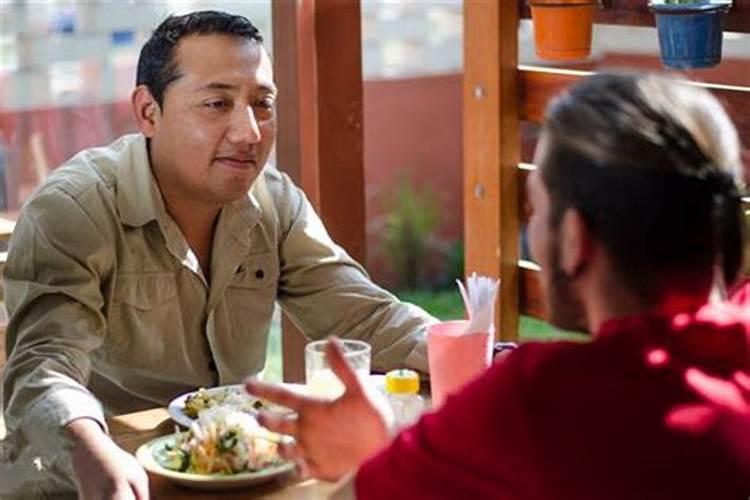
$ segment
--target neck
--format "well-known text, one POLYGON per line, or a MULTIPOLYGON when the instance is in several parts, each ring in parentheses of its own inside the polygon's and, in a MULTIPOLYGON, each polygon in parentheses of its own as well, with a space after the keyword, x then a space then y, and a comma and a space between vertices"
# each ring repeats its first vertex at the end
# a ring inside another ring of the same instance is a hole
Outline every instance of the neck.
POLYGON ((651 297, 647 297, 625 286, 620 278, 608 275, 602 277, 587 285, 582 283, 580 288, 590 332, 595 336, 604 323, 610 320, 631 316, 658 315, 669 317, 686 312, 694 312, 706 303, 709 295, 700 293, 686 293, 682 290, 668 290, 655 300, 651 297))
POLYGON ((171 216, 179 228, 186 241, 197 257, 206 279, 210 279, 210 271, 211 251, 216 223, 222 207, 217 204, 207 204, 187 197, 170 189, 171 183, 162 181, 158 172, 154 169, 154 174, 162 195, 167 213, 171 216))

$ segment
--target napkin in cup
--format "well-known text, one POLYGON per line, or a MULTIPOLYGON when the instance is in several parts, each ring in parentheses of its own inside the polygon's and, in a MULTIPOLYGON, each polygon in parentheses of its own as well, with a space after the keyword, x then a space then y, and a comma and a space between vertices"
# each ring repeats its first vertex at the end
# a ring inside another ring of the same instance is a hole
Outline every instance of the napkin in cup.
POLYGON ((466 285, 458 281, 458 285, 465 304, 467 320, 440 322, 429 327, 427 331, 427 342, 433 407, 437 408, 443 403, 447 395, 458 390, 469 381, 485 370, 491 364, 494 333, 494 307, 498 293, 499 281, 495 279, 472 274, 467 280, 466 285))

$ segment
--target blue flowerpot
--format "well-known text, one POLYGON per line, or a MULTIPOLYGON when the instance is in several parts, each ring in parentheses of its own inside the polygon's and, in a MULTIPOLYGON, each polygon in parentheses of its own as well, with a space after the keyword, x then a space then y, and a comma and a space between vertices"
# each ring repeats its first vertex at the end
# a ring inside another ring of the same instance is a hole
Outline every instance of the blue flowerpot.
POLYGON ((682 69, 687 68, 704 68, 714 66, 720 62, 722 49, 723 23, 724 14, 730 9, 730 4, 712 4, 708 3, 688 4, 656 4, 652 3, 649 5, 656 18, 662 59, 665 66, 682 69))

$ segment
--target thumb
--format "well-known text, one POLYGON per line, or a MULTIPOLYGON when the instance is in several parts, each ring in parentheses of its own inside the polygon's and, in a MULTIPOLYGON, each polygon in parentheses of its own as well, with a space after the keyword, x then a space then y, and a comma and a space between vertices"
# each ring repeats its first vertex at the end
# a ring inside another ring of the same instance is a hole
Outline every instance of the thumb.
POLYGON ((326 346, 326 357, 331 368, 334 373, 341 381, 345 387, 347 393, 362 393, 362 385, 354 370, 349 364, 345 358, 341 341, 335 337, 331 337, 326 346))

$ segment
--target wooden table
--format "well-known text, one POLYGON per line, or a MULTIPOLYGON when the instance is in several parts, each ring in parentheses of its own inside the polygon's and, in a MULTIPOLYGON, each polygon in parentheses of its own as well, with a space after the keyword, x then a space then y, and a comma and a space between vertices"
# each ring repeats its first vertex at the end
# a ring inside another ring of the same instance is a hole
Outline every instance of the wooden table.
MULTIPOLYGON (((164 499, 253 499, 257 498, 281 500, 294 499, 306 499, 315 500, 326 498, 334 489, 333 483, 312 480, 302 481, 292 476, 265 484, 223 492, 212 492, 193 490, 177 486, 165 478, 149 474, 151 498, 155 500, 164 499)), ((159 408, 119 416, 108 419, 111 434, 115 442, 129 452, 134 453, 140 445, 157 437, 173 432, 175 423, 170 419, 165 409, 159 408)))

